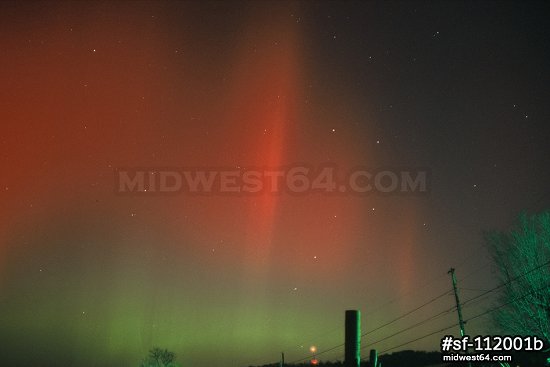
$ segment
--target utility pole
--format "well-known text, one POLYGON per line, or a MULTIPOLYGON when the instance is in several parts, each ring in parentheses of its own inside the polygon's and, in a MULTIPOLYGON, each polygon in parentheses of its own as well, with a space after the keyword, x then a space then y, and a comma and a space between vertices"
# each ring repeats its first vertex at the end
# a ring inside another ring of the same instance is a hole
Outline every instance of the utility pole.
POLYGON ((465 323, 464 323, 462 315, 462 311, 457 288, 457 283, 455 273, 455 269, 451 268, 447 274, 451 274, 453 287, 455 298, 458 316, 459 320, 460 331, 462 338, 465 334, 465 326, 464 328, 465 323))
MULTIPOLYGON (((457 282, 454 268, 451 268, 447 274, 451 274, 453 288, 457 310, 459 321, 460 331, 461 337, 465 337, 465 326, 464 328, 465 323, 463 320, 461 305, 459 298, 457 286, 457 282)), ((470 361, 469 361, 467 366, 471 367, 472 365, 470 361)))
POLYGON ((281 355, 280 367, 284 367, 284 352, 282 352, 281 355))

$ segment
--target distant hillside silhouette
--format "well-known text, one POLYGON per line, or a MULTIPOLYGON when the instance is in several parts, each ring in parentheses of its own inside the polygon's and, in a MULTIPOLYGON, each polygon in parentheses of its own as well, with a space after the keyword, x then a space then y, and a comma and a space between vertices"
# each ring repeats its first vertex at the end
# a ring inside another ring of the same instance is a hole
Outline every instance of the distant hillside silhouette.
MULTIPOLYGON (((407 350, 380 356, 379 361, 382 365, 382 367, 428 367, 441 364, 441 354, 438 352, 431 352, 407 350)), ((343 362, 321 362, 317 366, 328 367, 342 367, 344 366, 343 362)), ((309 367, 312 365, 309 363, 291 364, 285 364, 285 366, 300 367, 309 367)), ((278 363, 259 366, 257 367, 279 367, 278 363)), ((370 367, 369 362, 362 362, 360 367, 370 367)))

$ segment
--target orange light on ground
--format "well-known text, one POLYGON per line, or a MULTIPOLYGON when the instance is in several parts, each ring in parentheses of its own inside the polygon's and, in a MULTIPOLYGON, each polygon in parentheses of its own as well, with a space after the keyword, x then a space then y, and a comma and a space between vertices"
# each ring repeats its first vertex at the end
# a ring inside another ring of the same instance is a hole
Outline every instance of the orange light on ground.
POLYGON ((311 361, 311 365, 318 365, 319 363, 320 362, 316 359, 312 359, 311 361))

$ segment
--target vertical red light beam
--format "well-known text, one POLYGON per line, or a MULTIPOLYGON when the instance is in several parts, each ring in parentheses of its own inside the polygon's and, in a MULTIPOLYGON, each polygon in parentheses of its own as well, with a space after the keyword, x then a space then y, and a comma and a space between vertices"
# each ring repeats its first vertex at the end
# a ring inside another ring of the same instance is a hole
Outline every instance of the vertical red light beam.
MULTIPOLYGON (((254 17, 242 38, 242 43, 237 56, 238 61, 233 71, 234 92, 230 98, 231 122, 242 132, 245 149, 240 151, 239 155, 243 166, 254 167, 276 168, 286 163, 285 146, 291 130, 291 123, 297 119, 296 100, 299 94, 299 56, 297 50, 298 30, 291 11, 287 9, 280 9, 265 16, 254 17)), ((265 193, 249 200, 245 238, 246 246, 245 260, 256 277, 268 267, 279 196, 265 193)))

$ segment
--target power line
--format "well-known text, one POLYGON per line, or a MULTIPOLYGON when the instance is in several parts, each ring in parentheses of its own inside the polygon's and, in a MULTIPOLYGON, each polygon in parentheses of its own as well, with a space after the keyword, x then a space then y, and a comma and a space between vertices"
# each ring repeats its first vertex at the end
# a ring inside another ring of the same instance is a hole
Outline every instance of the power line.
POLYGON ((385 350, 379 353, 381 355, 391 350, 393 350, 406 345, 414 342, 428 337, 447 330, 455 327, 459 324, 457 323, 454 324, 449 326, 431 333, 425 335, 414 339, 407 342, 391 348, 385 350))
MULTIPOLYGON (((518 297, 511 301, 505 303, 486 311, 481 313, 466 320, 467 322, 483 316, 493 312, 499 309, 508 305, 524 298, 531 294, 546 288, 550 288, 550 284, 549 284, 542 287, 527 293, 519 297, 518 297)), ((379 353, 381 355, 387 352, 409 344, 436 334, 445 331, 458 325, 458 323, 453 324, 447 327, 414 339, 391 348, 389 348, 379 353)))
MULTIPOLYGON (((550 264, 550 260, 510 279, 506 282, 499 285, 465 301, 461 305, 463 306, 471 304, 482 297, 503 287, 545 266, 550 264)), ((402 319, 445 296, 450 294, 451 290, 448 290, 443 293, 433 298, 421 305, 413 309, 390 321, 360 335, 365 336, 390 325, 397 321, 402 319)), ((377 341, 366 345, 360 348, 362 349, 373 345, 424 324, 456 309, 456 305, 448 309, 443 311, 422 321, 412 325, 395 333, 377 341)), ((425 338, 459 325, 456 323, 447 327, 391 348, 385 350, 380 353, 380 355, 389 351, 425 338)), ((492 309, 484 312, 468 319, 466 322, 485 315, 527 296, 538 290, 535 290, 521 297, 492 309)), ((345 346, 345 342, 337 345, 317 353, 316 356, 321 355, 345 346)), ((290 362, 292 364, 304 361, 311 357, 307 356, 290 362)), ((388 303, 390 303, 402 297, 399 297, 388 303)), ((467 279, 468 275, 460 279, 467 279)), ((470 275, 480 270, 481 268, 470 274, 470 275)), ((549 286, 547 285, 541 289, 549 286)))
MULTIPOLYGON (((443 293, 433 298, 419 306, 403 314, 396 318, 365 333, 361 334, 362 337, 368 335, 389 325, 399 320, 404 318, 417 311, 445 296, 450 294, 451 290, 448 290, 443 293)), ((316 356, 318 356, 334 350, 345 346, 345 342, 335 346, 317 353, 316 352, 316 356)), ((307 356, 291 362, 291 364, 304 361, 310 358, 310 356, 307 356)), ((434 318, 439 317, 439 314, 431 317, 434 318)), ((448 312, 453 309, 443 311, 448 312)), ((428 320, 423 321, 428 323, 428 320)))
MULTIPOLYGON (((447 295, 451 294, 452 290, 449 289, 444 292, 422 304, 409 311, 373 329, 361 334, 362 337, 369 335, 402 319, 425 307, 434 302, 447 295)), ((452 307, 441 312, 423 321, 398 332, 395 334, 390 336, 383 339, 384 340, 421 325, 452 311, 456 307, 452 307)), ((334 346, 320 352, 316 353, 316 356, 321 355, 345 346, 345 342, 334 346)), ((308 356, 290 362, 290 364, 301 362, 306 360, 310 358, 309 354, 308 356)), ((389 304, 397 300, 402 298, 402 296, 394 299, 385 304, 389 304)), ((435 280, 434 281, 427 284, 432 284, 435 280)), ((383 340, 379 340, 377 343, 383 340)), ((370 313, 371 315, 374 311, 370 313)), ((435 279, 438 280, 439 278, 435 279)), ((363 349, 364 347, 360 348, 363 349)))
POLYGON ((400 316, 390 321, 371 330, 362 334, 361 335, 361 336, 365 336, 370 334, 383 328, 399 320, 404 318, 430 304, 445 296, 450 294, 451 290, 448 290, 443 293, 435 297, 427 302, 400 316))
POLYGON ((484 289, 468 288, 460 287, 459 288, 462 292, 463 290, 467 291, 480 292, 486 292, 487 290, 488 289, 484 289))
MULTIPOLYGON (((530 295, 546 288, 550 288, 550 284, 547 284, 542 287, 538 288, 520 296, 515 298, 512 300, 476 315, 464 321, 468 322, 496 311, 501 308, 525 298, 530 295)), ((443 329, 430 333, 418 338, 416 338, 407 342, 391 348, 384 350, 379 354, 383 354, 391 350, 393 350, 403 346, 425 338, 430 336, 447 330, 458 325, 458 322, 443 329)), ((540 266, 524 274, 525 275, 541 267, 540 266)), ((542 266, 550 264, 550 261, 541 265, 542 266)))
POLYGON ((545 285, 544 286, 533 290, 514 299, 510 301, 495 307, 479 314, 472 317, 465 321, 470 321, 477 318, 484 316, 493 312, 501 308, 516 302, 527 297, 528 296, 532 294, 547 288, 550 288, 550 283, 545 285))
POLYGON ((513 282, 539 269, 545 266, 550 264, 550 260, 545 263, 541 264, 522 274, 518 275, 499 285, 482 293, 481 294, 471 298, 462 303, 462 305, 465 305, 481 297, 512 283, 513 282))
POLYGON ((419 288, 417 288, 408 292, 404 293, 399 296, 392 299, 374 308, 369 312, 364 315, 365 317, 368 316, 372 315, 378 312, 379 310, 384 309, 389 305, 403 298, 407 295, 413 292, 417 292, 419 289, 423 289, 430 285, 431 285, 442 278, 443 278, 443 275, 425 284, 419 288))
MULTIPOLYGON (((374 329, 360 335, 365 336, 383 328, 399 320, 404 318, 409 315, 438 300, 446 295, 450 294, 451 290, 448 290, 443 293, 433 298, 421 305, 384 324, 379 326, 374 329)), ((314 355, 318 356, 329 352, 342 347, 345 346, 345 343, 342 343, 317 353, 314 355)), ((304 361, 310 358, 309 354, 308 356, 301 358, 291 362, 289 362, 290 364, 304 361)), ((398 297, 393 300, 388 303, 388 304, 393 302, 403 297, 398 297)), ((369 315, 375 312, 370 313, 365 315, 369 315)), ((331 332, 335 330, 332 329, 331 332)), ((430 284, 434 282, 428 283, 430 284)))
MULTIPOLYGON (((404 332, 415 328, 449 313, 456 308, 456 305, 446 310, 442 311, 437 314, 417 323, 405 328, 390 335, 373 343, 368 344, 360 348, 363 349, 372 346, 378 343, 391 338, 404 332)), ((494 309, 472 317, 464 321, 466 322, 477 318, 494 311, 499 308, 503 307, 510 303, 517 301, 519 298, 505 304, 499 306, 494 309)), ((546 286, 539 289, 535 290, 529 293, 533 293, 539 290, 543 289, 549 286, 546 286)), ((530 294, 524 295, 526 296, 530 294)), ((520 297, 523 298, 525 297, 520 297)))
MULTIPOLYGON (((466 279, 480 272, 481 270, 486 269, 486 267, 492 264, 492 261, 487 261, 480 266, 476 268, 458 280, 458 282, 461 282, 466 279)), ((459 269, 459 267, 456 268, 459 269)))
MULTIPOLYGON (((420 287, 405 293, 386 302, 376 307, 369 312, 363 316, 369 316, 377 312, 381 309, 383 309, 387 306, 403 298, 407 295, 413 292, 417 292, 418 290, 423 289, 441 279, 447 275, 442 273, 442 275, 426 283, 420 287)), ((480 267, 470 272, 465 276, 458 281, 461 281, 473 275, 483 269, 492 262, 487 262, 480 267)), ((456 268, 460 268, 469 260, 475 256, 478 256, 479 252, 475 251, 470 255, 465 257, 459 264, 456 268)), ((479 246, 478 250, 481 250, 482 246, 479 246)))
MULTIPOLYGON (((434 298, 412 310, 396 318, 365 333, 361 334, 362 337, 370 334, 394 323, 404 318, 430 304, 450 293, 453 290, 448 290, 434 298)), ((401 299, 406 295, 411 293, 411 291, 394 298, 382 304, 364 315, 364 317, 369 316, 388 305, 393 303, 401 299)), ((488 262, 481 267, 473 271, 461 279, 464 279, 476 273, 487 266, 488 262)), ((442 274, 441 276, 423 285, 420 289, 422 289, 430 285, 444 277, 442 274)), ((315 355, 319 355, 328 352, 345 345, 346 344, 340 344, 315 355)), ((470 259, 478 253, 466 257, 461 261, 460 266, 466 263, 470 259)), ((454 307, 437 315, 433 316, 435 318, 441 314, 450 312, 454 307)), ((298 362, 303 361, 309 358, 308 356, 295 361, 298 362)), ((335 330, 331 328, 330 333, 331 333, 335 330)), ((424 321, 427 322, 432 320, 429 319, 424 321)), ((323 335, 329 334, 328 332, 323 335)))
POLYGON ((486 294, 486 295, 471 301, 466 304, 462 303, 463 308, 467 308, 481 303, 487 300, 491 300, 492 299, 490 294, 486 294))
MULTIPOLYGON (((503 287, 545 266, 550 264, 550 261, 547 261, 513 278, 502 284, 484 292, 480 295, 473 297, 461 304, 464 305, 470 303, 479 298, 485 295, 503 287)), ((362 349, 388 339, 396 335, 400 334, 413 328, 421 325, 447 312, 456 308, 455 306, 450 309, 442 312, 427 319, 397 332, 374 343, 368 344, 361 348, 362 349)), ((477 315, 466 320, 466 322, 477 318, 483 316, 518 300, 524 298, 530 294, 542 289, 549 287, 549 284, 539 289, 532 291, 527 294, 494 308, 477 315)), ((392 348, 382 351, 381 354, 386 352, 425 338, 458 325, 457 323, 453 325, 438 331, 428 334, 392 348)))
POLYGON ((361 347, 361 349, 364 349, 368 347, 372 346, 381 342, 389 339, 404 332, 408 331, 429 322, 451 312, 455 307, 451 307, 453 308, 448 309, 428 318, 399 331, 386 337, 382 339, 380 339, 372 343, 367 344, 361 347))

